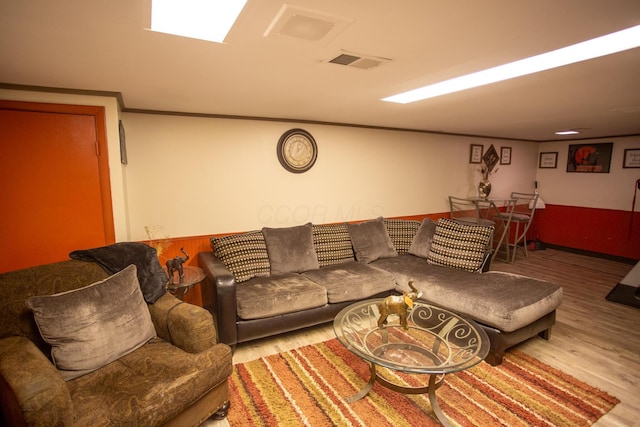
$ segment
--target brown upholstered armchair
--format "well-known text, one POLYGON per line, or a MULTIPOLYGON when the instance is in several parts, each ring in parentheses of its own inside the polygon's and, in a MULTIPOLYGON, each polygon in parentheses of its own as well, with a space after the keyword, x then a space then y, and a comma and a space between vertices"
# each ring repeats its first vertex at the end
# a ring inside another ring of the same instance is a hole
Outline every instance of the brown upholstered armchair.
MULTIPOLYGON (((40 318, 37 323, 26 302, 32 296, 57 294, 74 289, 88 289, 87 285, 111 281, 111 277, 95 263, 72 260, 0 274, 0 425, 68 426, 163 425, 197 426, 210 417, 225 417, 228 409, 228 378, 232 371, 231 351, 227 345, 217 343, 217 333, 210 313, 200 307, 185 303, 166 293, 154 303, 147 306, 151 321, 151 338, 135 349, 103 366, 67 380, 59 365, 53 364, 52 347, 42 339, 40 318)), ((96 306, 92 310, 100 314, 104 307, 96 306)), ((137 322, 131 330, 139 330, 137 322)))

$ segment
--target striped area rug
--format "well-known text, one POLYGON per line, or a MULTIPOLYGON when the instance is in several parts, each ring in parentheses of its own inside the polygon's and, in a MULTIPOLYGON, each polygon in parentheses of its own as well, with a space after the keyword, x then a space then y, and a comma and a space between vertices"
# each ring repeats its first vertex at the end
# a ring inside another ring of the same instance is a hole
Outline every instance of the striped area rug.
MULTIPOLYGON (((231 426, 375 426, 439 426, 426 395, 404 395, 388 390, 377 383, 366 397, 351 404, 345 404, 344 398, 356 393, 369 379, 369 366, 335 339, 325 342, 236 365, 230 381, 231 407, 228 417, 231 426)), ((454 426, 589 426, 615 406, 619 400, 531 357, 517 350, 510 350, 501 366, 493 367, 484 362, 469 370, 446 376, 444 384, 438 389, 437 394, 441 408, 454 426)), ((428 379, 428 375, 403 378, 408 382, 428 379)))

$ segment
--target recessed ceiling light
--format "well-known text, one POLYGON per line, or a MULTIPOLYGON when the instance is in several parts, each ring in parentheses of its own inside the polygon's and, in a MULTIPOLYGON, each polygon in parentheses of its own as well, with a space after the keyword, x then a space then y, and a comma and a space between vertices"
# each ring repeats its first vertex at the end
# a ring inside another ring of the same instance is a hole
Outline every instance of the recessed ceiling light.
POLYGON ((435 97, 468 89, 534 73, 631 49, 640 46, 640 25, 539 55, 495 67, 405 92, 382 99, 384 101, 400 103, 404 104, 435 97))
POLYGON ((248 0, 226 0, 222 1, 200 0, 152 0, 151 15, 151 30, 180 36, 222 43, 248 0))
POLYGON ((264 37, 277 35, 287 36, 309 41, 320 42, 320 41, 327 42, 335 37, 347 27, 353 20, 294 5, 284 4, 280 9, 264 33, 264 37))
POLYGON ((301 16, 295 15, 288 21, 287 21, 281 30, 280 34, 285 34, 294 37, 314 41, 320 40, 328 34, 332 30, 335 25, 334 23, 314 18, 315 17, 301 16))
POLYGON ((555 132, 555 134, 560 135, 572 135, 579 134, 580 132, 576 130, 567 130, 565 131, 559 131, 555 132))

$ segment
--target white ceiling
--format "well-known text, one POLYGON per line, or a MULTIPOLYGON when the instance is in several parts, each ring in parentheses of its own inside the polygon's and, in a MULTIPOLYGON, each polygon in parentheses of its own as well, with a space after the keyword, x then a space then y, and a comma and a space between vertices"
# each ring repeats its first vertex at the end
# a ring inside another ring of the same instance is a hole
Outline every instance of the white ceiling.
POLYGON ((379 101, 389 95, 544 52, 640 24, 640 1, 636 0, 292 0, 286 4, 345 19, 349 25, 333 37, 315 42, 273 33, 263 36, 283 5, 283 0, 249 0, 223 45, 148 31, 150 0, 121 0, 99 1, 4 0, 0 2, 0 83, 120 93, 126 109, 257 117, 350 124, 541 141, 561 139, 553 131, 580 127, 579 139, 640 134, 640 48, 512 80, 407 105, 379 101), (377 68, 366 70, 326 63, 343 51, 391 59, 377 68))

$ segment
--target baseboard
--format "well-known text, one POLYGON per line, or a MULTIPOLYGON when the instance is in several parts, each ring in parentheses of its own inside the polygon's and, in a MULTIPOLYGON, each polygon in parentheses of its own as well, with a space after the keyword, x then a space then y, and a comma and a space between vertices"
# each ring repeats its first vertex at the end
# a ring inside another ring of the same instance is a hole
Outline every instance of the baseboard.
POLYGON ((562 246, 546 243, 543 244, 547 248, 588 256, 624 263, 634 265, 640 260, 630 258, 607 254, 591 251, 581 249, 573 248, 562 246))

